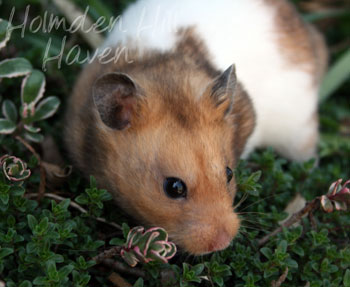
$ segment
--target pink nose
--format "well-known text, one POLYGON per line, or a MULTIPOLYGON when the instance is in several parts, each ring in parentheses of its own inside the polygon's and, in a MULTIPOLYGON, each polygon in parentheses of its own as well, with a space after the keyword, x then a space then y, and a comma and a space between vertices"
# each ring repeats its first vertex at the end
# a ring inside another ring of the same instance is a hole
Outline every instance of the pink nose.
POLYGON ((232 237, 225 231, 219 231, 216 236, 208 246, 208 252, 212 252, 221 250, 226 248, 230 243, 232 239, 232 237))

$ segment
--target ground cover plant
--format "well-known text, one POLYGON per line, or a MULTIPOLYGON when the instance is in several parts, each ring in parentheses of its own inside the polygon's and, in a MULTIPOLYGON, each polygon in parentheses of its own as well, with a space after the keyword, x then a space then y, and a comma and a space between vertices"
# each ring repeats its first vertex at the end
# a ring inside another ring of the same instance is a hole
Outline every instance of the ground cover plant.
MULTIPOLYGON (((321 134, 318 164, 313 160, 300 164, 290 162, 278 156, 270 149, 258 150, 246 161, 241 161, 235 171, 238 192, 235 202, 235 208, 242 221, 241 231, 226 250, 205 256, 194 257, 177 250, 162 228, 142 228, 121 212, 117 212, 111 196, 107 190, 100 189, 95 178, 85 179, 70 166, 62 141, 63 119, 68 95, 78 73, 82 67, 82 63, 66 63, 75 58, 85 59, 103 35, 89 40, 80 33, 69 33, 61 27, 50 32, 40 29, 40 19, 54 15, 69 19, 71 7, 62 5, 62 0, 19 0, 0 2, 0 112, 0 286, 18 287, 47 286, 243 286, 247 287, 262 286, 350 286, 350 135, 350 8, 346 1, 294 1, 307 21, 313 21, 325 35, 330 48, 330 70, 323 84, 320 101, 320 116, 321 134), (298 193, 308 201, 289 220, 283 211, 298 193)), ((102 16, 107 19, 120 13, 130 1, 68 0, 83 12, 88 7, 87 14, 92 23, 102 16)), ((108 30, 108 21, 101 26, 108 30)))

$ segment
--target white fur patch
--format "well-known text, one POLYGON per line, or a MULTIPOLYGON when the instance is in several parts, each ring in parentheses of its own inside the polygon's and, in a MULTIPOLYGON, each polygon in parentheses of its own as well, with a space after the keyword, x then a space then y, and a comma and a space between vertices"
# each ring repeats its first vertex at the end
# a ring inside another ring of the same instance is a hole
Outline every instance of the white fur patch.
POLYGON ((219 69, 224 70, 233 63, 236 65, 238 78, 243 84, 253 101, 257 116, 257 126, 247 145, 244 157, 257 146, 272 146, 287 157, 297 160, 304 160, 314 155, 313 146, 308 150, 302 150, 317 129, 317 124, 311 124, 311 118, 317 108, 317 89, 314 85, 312 76, 303 69, 290 65, 285 57, 280 51, 278 43, 274 17, 275 9, 267 5, 261 0, 140 0, 128 8, 106 42, 104 46, 113 46, 120 42, 126 45, 131 42, 144 49, 157 49, 163 51, 172 49, 176 40, 176 33, 178 29, 190 26, 195 26, 197 32, 207 46, 213 62, 219 69))

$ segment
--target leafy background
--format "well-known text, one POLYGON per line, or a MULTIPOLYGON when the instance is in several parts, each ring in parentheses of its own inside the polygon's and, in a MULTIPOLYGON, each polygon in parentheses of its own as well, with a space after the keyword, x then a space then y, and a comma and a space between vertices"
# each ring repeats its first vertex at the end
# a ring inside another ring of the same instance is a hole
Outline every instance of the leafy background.
MULTIPOLYGON (((126 286, 125 280, 136 286, 280 286, 279 281, 288 266, 288 274, 283 286, 350 286, 350 212, 325 213, 320 208, 303 218, 299 226, 285 229, 261 247, 258 243, 261 238, 275 229, 286 216, 283 211, 286 204, 299 192, 309 201, 326 193, 330 184, 340 178, 347 180, 350 176, 350 17, 350 5, 348 1, 317 0, 311 1, 294 1, 305 19, 314 23, 325 35, 330 53, 330 71, 323 84, 320 101, 321 140, 319 146, 320 158, 318 168, 313 168, 313 161, 302 164, 291 163, 279 157, 270 149, 259 151, 253 154, 248 161, 242 161, 235 172, 239 192, 236 199, 237 209, 243 221, 240 233, 227 250, 206 256, 194 257, 180 252, 167 264, 156 262, 141 264, 134 268, 127 267, 119 256, 98 265, 91 259, 104 250, 124 242, 130 226, 136 225, 122 213, 116 213, 112 200, 107 191, 98 189, 93 179, 89 183, 76 172, 70 173, 68 168, 61 168, 69 163, 62 142, 63 117, 67 98, 82 65, 64 65, 58 70, 56 61, 49 62, 47 67, 45 100, 52 94, 60 100, 61 104, 55 116, 39 120, 32 126, 41 128, 40 134, 45 135, 44 144, 34 143, 43 139, 37 138, 31 144, 35 152, 29 150, 15 137, 22 136, 29 140, 26 134, 28 130, 18 127, 14 135, 0 135, 0 155, 11 154, 25 160, 32 174, 23 184, 10 182, 2 173, 0 177, 0 282, 6 282, 8 286, 112 286, 126 286), (124 226, 123 230, 95 219, 101 217, 124 226), (43 162, 52 162, 53 166, 43 168, 43 162), (46 187, 40 180, 46 172, 46 187), (42 191, 52 194, 52 198, 41 195, 42 191), (71 203, 77 203, 84 210, 75 208, 71 203)), ((50 34, 26 32, 23 39, 19 30, 15 30, 6 48, 0 50, 0 60, 18 57, 26 58, 35 70, 40 70, 49 38, 53 40, 49 53, 52 57, 60 53, 63 36, 67 36, 65 56, 76 43, 82 48, 82 59, 90 48, 86 40, 78 34, 67 34, 62 30, 53 30, 50 34)), ((26 8, 30 4, 29 18, 32 19, 47 12, 64 17, 54 1, 41 0, 0 1, 0 18, 8 20, 12 7, 16 8, 13 25, 23 24, 26 8)), ((130 1, 75 0, 71 1, 83 10, 90 5, 89 16, 95 21, 101 16, 109 17, 120 14, 130 1)), ((18 107, 24 107, 21 98, 21 85, 23 78, 2 78, 0 82, 1 105, 10 100, 18 107)))

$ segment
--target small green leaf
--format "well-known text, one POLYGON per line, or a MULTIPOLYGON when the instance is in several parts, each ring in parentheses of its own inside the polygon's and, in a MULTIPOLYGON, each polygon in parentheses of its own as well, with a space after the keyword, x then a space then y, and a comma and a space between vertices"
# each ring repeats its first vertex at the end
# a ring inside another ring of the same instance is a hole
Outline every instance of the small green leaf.
POLYGON ((0 193, 8 193, 11 188, 11 186, 8 186, 10 185, 0 183, 0 193))
POLYGON ((23 80, 21 97, 22 103, 22 104, 26 103, 29 104, 33 103, 36 104, 43 96, 45 89, 45 87, 46 83, 44 74, 40 71, 37 70, 33 70, 31 74, 29 75, 23 80))
POLYGON ((258 182, 260 180, 262 173, 260 170, 255 172, 249 177, 255 182, 258 182))
POLYGON ((292 249, 292 251, 301 257, 303 257, 305 254, 304 249, 302 247, 298 245, 294 245, 292 249))
POLYGON ((49 225, 49 219, 46 217, 44 217, 40 222, 38 225, 39 229, 44 232, 45 231, 48 229, 49 225))
POLYGON ((34 216, 29 214, 30 215, 27 215, 28 224, 31 230, 35 230, 33 229, 38 225, 38 221, 37 220, 34 216))
POLYGON ((29 254, 37 252, 38 248, 37 244, 33 242, 29 242, 28 244, 27 242, 26 248, 26 252, 29 254))
POLYGON ((97 188, 97 182, 95 177, 94 176, 90 176, 90 188, 92 189, 97 188))
POLYGON ((75 200, 78 204, 85 205, 89 203, 88 198, 86 194, 82 194, 78 196, 75 199, 75 200))
POLYGON ((0 259, 2 259, 7 256, 13 253, 15 251, 11 248, 1 248, 0 251, 0 259))
POLYGON ((12 26, 8 22, 2 19, 0 19, 0 49, 4 48, 9 40, 11 35, 12 29, 8 29, 12 26))
POLYGON ((36 143, 40 143, 44 140, 44 136, 42 134, 26 132, 24 135, 24 137, 28 140, 36 143))
POLYGON ((246 191, 249 195, 257 197, 259 196, 259 191, 255 188, 251 189, 249 189, 246 191))
POLYGON ((13 133, 16 129, 16 124, 10 120, 6 119, 0 119, 0 134, 9 134, 13 133))
POLYGON ((277 251, 281 253, 286 253, 287 251, 288 244, 286 240, 283 240, 278 244, 277 251))
POLYGON ((14 103, 10 100, 5 100, 2 105, 2 112, 5 118, 9 120, 14 123, 16 123, 18 118, 18 114, 17 109, 14 103))
POLYGON ((26 280, 22 282, 19 286, 20 287, 32 287, 32 285, 30 281, 26 280))
POLYGON ((211 279, 213 279, 213 282, 217 284, 218 286, 222 287, 224 284, 223 278, 219 276, 215 276, 211 279))
POLYGON ((267 247, 264 247, 260 249, 260 251, 267 259, 271 259, 273 256, 272 250, 271 249, 267 247))
POLYGON ((48 277, 52 280, 58 279, 58 273, 56 268, 56 264, 53 260, 49 260, 46 264, 47 271, 48 277))
POLYGON ((143 278, 139 278, 135 283, 133 286, 134 287, 143 287, 144 286, 144 282, 143 278))
POLYGON ((298 263, 294 260, 290 258, 289 257, 286 261, 287 266, 291 269, 293 268, 296 269, 298 268, 298 263))
POLYGON ((118 238, 112 238, 114 239, 110 240, 109 244, 111 245, 122 246, 125 244, 125 240, 118 238))
POLYGON ((63 200, 63 201, 59 203, 59 207, 63 210, 67 210, 71 202, 71 201, 70 199, 67 199, 63 200))
POLYGON ((350 287, 350 269, 347 269, 344 276, 343 281, 344 287, 350 287))
POLYGON ((265 268, 264 273, 263 277, 265 278, 268 278, 274 275, 278 274, 278 269, 276 267, 272 267, 274 268, 266 269, 265 268))
POLYGON ((29 133, 33 133, 35 134, 39 132, 40 132, 41 129, 36 127, 34 127, 30 125, 24 125, 25 130, 29 132, 29 133))
POLYGON ((63 267, 58 271, 58 273, 59 279, 62 280, 68 276, 74 269, 74 266, 72 265, 67 265, 63 267))
POLYGON ((316 12, 314 12, 303 15, 303 19, 308 22, 314 22, 324 20, 330 19, 329 20, 333 18, 333 20, 336 18, 342 17, 347 15, 350 13, 346 10, 348 9, 337 9, 331 8, 327 9, 326 6, 324 9, 316 10, 316 12))
POLYGON ((350 74, 350 48, 330 69, 325 78, 321 87, 320 99, 322 103, 324 101, 331 95, 349 78, 350 74))
POLYGON ((14 227, 16 223, 16 220, 14 216, 13 215, 9 215, 7 218, 7 223, 10 227, 14 227))
POLYGON ((32 66, 29 61, 23 58, 15 58, 13 59, 7 59, 0 62, 0 78, 10 78, 24 76, 29 74, 32 70, 32 66))
POLYGON ((25 189, 21 186, 11 186, 10 191, 10 193, 14 196, 23 196, 25 192, 25 189))
POLYGON ((89 283, 91 276, 87 274, 80 272, 75 271, 77 270, 73 270, 72 274, 73 276, 74 286, 78 286, 80 287, 85 286, 89 283))
POLYGON ((183 263, 183 275, 186 275, 189 271, 189 265, 187 263, 183 263))
POLYGON ((336 265, 332 264, 331 264, 328 269, 328 273, 334 273, 338 271, 339 269, 336 265))
POLYGON ((0 194, 0 201, 5 205, 7 205, 9 201, 9 194, 0 194))
POLYGON ((333 209, 333 205, 331 201, 326 195, 323 195, 321 198, 321 205, 323 209, 325 212, 329 213, 333 212, 334 208, 333 209))
POLYGON ((79 269, 86 270, 95 265, 96 264, 95 262, 91 260, 87 262, 85 260, 83 256, 80 256, 77 260, 76 268, 79 269))
POLYGON ((192 271, 198 276, 202 273, 205 267, 204 264, 198 264, 192 267, 192 271))
POLYGON ((47 281, 47 278, 45 277, 36 277, 33 282, 35 286, 36 285, 46 285, 47 281))
POLYGON ((57 97, 53 96, 51 96, 41 101, 38 105, 36 109, 35 114, 33 117, 33 121, 38 121, 49 118, 49 117, 53 116, 59 107, 60 103, 60 101, 57 97))
POLYGON ((126 239, 130 230, 130 227, 125 223, 123 223, 122 226, 123 235, 125 239, 126 239))

